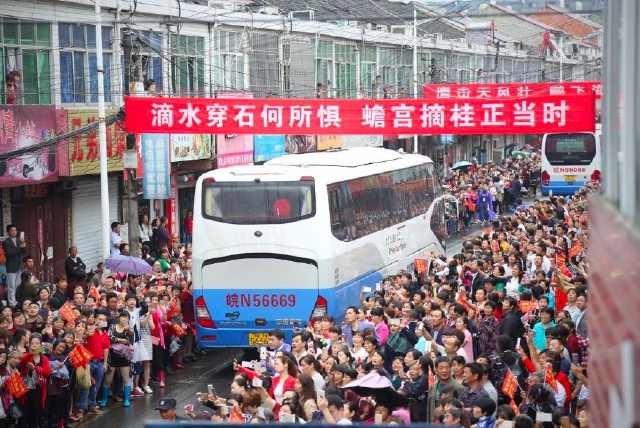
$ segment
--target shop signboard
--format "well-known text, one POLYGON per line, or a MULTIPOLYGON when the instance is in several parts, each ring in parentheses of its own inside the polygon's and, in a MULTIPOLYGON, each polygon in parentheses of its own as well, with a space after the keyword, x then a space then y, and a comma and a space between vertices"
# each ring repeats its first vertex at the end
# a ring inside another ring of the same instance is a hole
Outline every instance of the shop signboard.
POLYGON ((317 137, 317 150, 320 151, 334 149, 338 149, 342 147, 342 137, 339 135, 322 135, 317 137))
POLYGON ((342 141, 342 145, 344 148, 365 147, 383 147, 383 135, 341 135, 342 141))
POLYGON ((262 162, 281 156, 285 154, 285 137, 282 135, 256 135, 254 138, 254 162, 262 162))
MULTIPOLYGON (((56 135, 66 132, 67 128, 66 112, 62 110, 57 110, 52 106, 30 106, 0 105, 0 155, 28 148, 56 135)), ((62 142, 36 151, 19 154, 0 161, 0 186, 13 186, 33 184, 54 181, 61 175, 66 175, 68 168, 66 152, 66 143, 62 142)))
POLYGON ((169 199, 171 194, 170 179, 169 144, 169 138, 167 134, 144 134, 142 137, 142 154, 144 159, 143 172, 143 197, 146 199, 169 199))
MULTIPOLYGON (((73 176, 88 175, 96 175, 100 173, 100 153, 98 133, 97 128, 84 134, 76 136, 70 139, 68 145, 69 175, 73 176)), ((124 155, 126 148, 126 132, 118 121, 106 127, 107 147, 107 160, 108 172, 121 171, 123 167, 124 155)), ((69 130, 80 128, 97 121, 98 114, 96 109, 85 109, 81 110, 67 110, 69 130)), ((108 116, 114 112, 106 112, 108 116)))
POLYGON ((193 161, 194 160, 210 159, 212 154, 211 151, 211 135, 203 134, 170 134, 171 154, 171 162, 193 161))

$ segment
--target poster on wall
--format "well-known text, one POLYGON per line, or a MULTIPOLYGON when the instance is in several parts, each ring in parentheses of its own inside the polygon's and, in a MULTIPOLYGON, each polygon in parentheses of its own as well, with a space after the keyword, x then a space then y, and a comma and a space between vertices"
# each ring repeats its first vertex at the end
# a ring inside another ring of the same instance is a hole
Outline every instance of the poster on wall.
POLYGON ((230 166, 250 164, 253 162, 253 135, 240 135, 232 134, 230 135, 217 135, 216 138, 217 164, 218 168, 230 167, 230 166))
POLYGON ((168 134, 144 134, 142 137, 142 151, 144 159, 144 163, 143 168, 144 172, 143 177, 143 195, 144 199, 169 199, 171 190, 170 186, 169 139, 168 134))
MULTIPOLYGON (((73 176, 95 174, 99 174, 100 168, 100 164, 98 130, 95 129, 85 134, 76 136, 69 140, 68 148, 69 170, 69 175, 73 176)), ((106 127, 107 147, 107 162, 108 172, 121 171, 123 167, 124 154, 126 147, 126 132, 118 122, 116 122, 106 127)), ((77 129, 92 123, 97 122, 97 110, 93 109, 86 110, 71 110, 67 111, 69 130, 77 129)), ((114 112, 107 112, 108 116, 114 112)))
MULTIPOLYGON (((216 147, 217 167, 220 168, 253 163, 254 147, 253 135, 249 134, 243 134, 229 133, 227 134, 220 134, 216 135, 216 147)), ((228 92, 223 94, 218 95, 215 99, 222 99, 229 98, 249 100, 254 97, 250 93, 240 92, 228 92)), ((215 115, 209 119, 216 119, 215 115)))
POLYGON ((292 154, 314 152, 317 150, 316 139, 313 135, 286 135, 286 144, 285 148, 286 152, 292 154))
POLYGON ((342 140, 341 136, 337 135, 322 135, 317 137, 317 150, 320 151, 334 149, 338 149, 342 147, 342 140))
POLYGON ((365 147, 383 147, 383 135, 342 135, 342 145, 344 148, 365 147))
POLYGON ((210 159, 212 154, 211 151, 211 135, 203 134, 170 134, 171 156, 171 162, 193 161, 194 160, 210 159))
MULTIPOLYGON (((0 109, 0 154, 30 147, 56 135, 61 134, 67 131, 67 119, 65 110, 57 110, 52 106, 25 106, 3 105, 0 109)), ((59 175, 66 175, 68 168, 65 142, 30 153, 17 156, 0 162, 0 185, 22 185, 56 180, 59 175)))
POLYGON ((285 137, 282 135, 256 135, 254 138, 254 162, 263 162, 286 154, 285 149, 285 137))

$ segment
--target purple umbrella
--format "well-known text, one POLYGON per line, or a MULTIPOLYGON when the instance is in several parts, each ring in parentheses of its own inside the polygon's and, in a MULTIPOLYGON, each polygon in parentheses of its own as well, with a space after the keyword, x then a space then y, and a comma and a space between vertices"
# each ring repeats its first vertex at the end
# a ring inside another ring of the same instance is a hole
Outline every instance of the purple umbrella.
POLYGON ((137 257, 121 255, 113 256, 106 260, 106 267, 113 272, 117 272, 126 273, 130 275, 141 275, 149 273, 152 271, 151 266, 144 260, 137 257))

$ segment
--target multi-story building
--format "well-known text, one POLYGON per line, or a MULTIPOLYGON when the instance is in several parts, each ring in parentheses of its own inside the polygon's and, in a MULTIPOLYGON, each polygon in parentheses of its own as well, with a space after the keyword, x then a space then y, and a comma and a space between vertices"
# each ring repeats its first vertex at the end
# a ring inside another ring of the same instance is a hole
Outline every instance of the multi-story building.
MULTIPOLYGON (((465 23, 416 4, 375 0, 375 8, 349 0, 340 9, 332 2, 315 2, 312 9, 299 7, 293 1, 235 2, 236 11, 223 2, 152 0, 142 1, 102 0, 102 40, 107 110, 111 113, 118 111, 133 80, 154 81, 157 95, 207 97, 230 94, 259 97, 404 97, 421 96, 412 89, 433 82, 537 81, 543 77, 541 71, 559 67, 558 57, 537 55, 515 40, 498 46, 492 38, 468 39, 465 23), (418 15, 417 38, 413 37, 413 7, 418 15), (135 40, 133 51, 123 50, 123 41, 135 40), (418 47, 417 63, 413 63, 413 49, 418 47), (418 82, 413 82, 414 65, 417 69, 418 82)), ((0 80, 20 73, 21 82, 18 93, 3 85, 0 96, 2 154, 26 147, 95 121, 97 115, 96 32, 93 0, 44 1, 26 0, 5 0, 0 21, 0 80)), ((61 270, 67 246, 76 244, 90 268, 100 260, 99 217, 98 143, 95 131, 36 151, 0 161, 3 226, 12 221, 25 231, 31 253, 47 275, 61 270)), ((253 147, 253 137, 220 136, 173 136, 171 197, 170 201, 140 201, 141 212, 170 217, 176 233, 190 204, 196 175, 219 164, 230 165, 238 159, 250 161, 253 155, 230 158, 237 144, 253 147)), ((123 220, 123 166, 127 135, 116 123, 108 128, 110 218, 123 220)), ((439 138, 421 137, 420 151, 438 156, 442 154, 439 138)), ((458 156, 471 156, 472 143, 482 141, 483 136, 460 138, 458 156)), ((567 59, 562 66, 569 70, 580 65, 578 60, 567 59)), ((406 142, 398 135, 387 144, 397 148, 406 142)))

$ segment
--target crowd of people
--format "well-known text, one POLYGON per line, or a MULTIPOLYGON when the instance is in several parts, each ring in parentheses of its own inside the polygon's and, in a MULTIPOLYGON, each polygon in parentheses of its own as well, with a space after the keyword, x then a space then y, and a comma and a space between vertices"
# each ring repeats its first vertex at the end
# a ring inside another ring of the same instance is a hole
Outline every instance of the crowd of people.
MULTIPOLYGON (((269 347, 261 348, 257 360, 235 362, 230 394, 223 398, 211 389, 198 395, 196 402, 183 408, 187 417, 222 422, 354 423, 403 424, 424 422, 481 427, 587 427, 589 388, 587 369, 589 342, 586 322, 588 265, 583 256, 589 237, 586 195, 598 186, 592 183, 572 197, 540 199, 524 205, 525 189, 535 196, 535 174, 539 160, 537 155, 455 171, 444 181, 450 193, 459 199, 461 228, 479 227, 477 236, 464 241, 461 252, 450 257, 429 255, 425 272, 398 272, 371 291, 363 289, 360 305, 349 307, 339 320, 324 316, 289 337, 279 330, 271 331, 269 347)), ((64 427, 117 402, 129 407, 133 399, 164 387, 168 377, 199 356, 193 329, 195 321, 191 290, 191 245, 191 228, 183 238, 169 234, 166 219, 141 219, 142 258, 151 268, 150 274, 134 275, 107 271, 102 264, 89 272, 73 246, 65 262, 65 274, 50 284, 39 281, 22 235, 15 226, 9 224, 0 259, 6 265, 7 275, 0 317, 0 427, 64 427)), ((119 224, 112 224, 112 256, 128 255, 128 245, 120 240, 119 224)), ((165 397, 157 406, 163 418, 176 419, 176 401, 165 397)))
MULTIPOLYGON (((65 263, 65 275, 57 277, 52 284, 41 282, 34 270, 34 259, 27 254, 24 236, 13 224, 6 227, 7 237, 2 244, 1 262, 5 264, 7 273, 0 311, 0 427, 42 427, 61 428, 81 421, 91 414, 100 415, 112 402, 121 402, 124 407, 131 406, 131 400, 164 388, 168 377, 199 357, 193 330, 195 320, 191 290, 191 244, 183 245, 177 235, 169 235, 164 218, 154 221, 143 244, 143 256, 150 273, 137 275, 108 271, 102 263, 89 272, 74 246, 70 248, 65 263)), ((111 256, 128 255, 128 247, 119 237, 119 223, 112 224, 111 256)), ((141 228, 149 221, 143 217, 141 228)))
MULTIPOLYGON (((466 209, 462 217, 465 227, 477 222, 478 235, 463 242, 462 251, 450 257, 431 255, 425 272, 401 272, 388 278, 371 292, 363 290, 360 305, 349 307, 339 320, 326 316, 293 333, 291 339, 278 330, 271 332, 269 346, 261 349, 257 360, 235 362, 231 393, 224 398, 211 390, 198 394, 197 401, 184 408, 188 417, 218 422, 259 423, 404 424, 425 422, 481 428, 505 427, 588 427, 589 383, 587 369, 589 346, 586 318, 588 303, 588 264, 583 257, 589 234, 586 195, 598 187, 594 182, 572 197, 539 198, 523 206, 524 189, 535 195, 535 172, 540 158, 535 155, 529 158, 509 159, 500 164, 477 166, 451 175, 446 181, 451 193, 459 196, 466 209)), ((176 413, 174 408, 163 413, 172 419, 176 413)))

